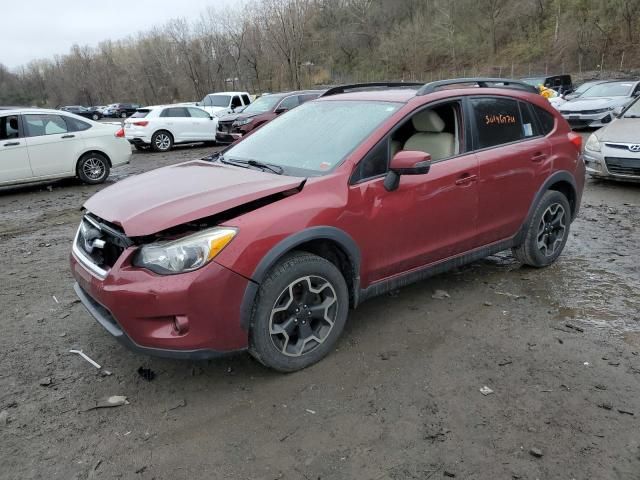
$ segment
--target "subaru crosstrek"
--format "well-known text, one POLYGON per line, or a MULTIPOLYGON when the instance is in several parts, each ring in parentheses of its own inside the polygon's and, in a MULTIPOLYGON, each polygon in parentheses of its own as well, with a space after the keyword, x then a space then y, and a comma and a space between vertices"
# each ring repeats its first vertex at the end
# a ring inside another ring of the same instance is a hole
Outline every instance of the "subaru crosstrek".
POLYGON ((435 82, 418 88, 343 88, 282 115, 233 146, 206 159, 161 168, 120 181, 89 198, 70 256, 76 291, 86 308, 108 332, 136 351, 180 358, 210 358, 224 352, 247 350, 267 367, 291 372, 317 362, 334 348, 347 319, 348 311, 373 296, 509 248, 521 263, 544 268, 558 258, 568 238, 570 225, 578 211, 586 172, 581 156, 581 139, 546 100, 514 80, 467 79, 435 82))

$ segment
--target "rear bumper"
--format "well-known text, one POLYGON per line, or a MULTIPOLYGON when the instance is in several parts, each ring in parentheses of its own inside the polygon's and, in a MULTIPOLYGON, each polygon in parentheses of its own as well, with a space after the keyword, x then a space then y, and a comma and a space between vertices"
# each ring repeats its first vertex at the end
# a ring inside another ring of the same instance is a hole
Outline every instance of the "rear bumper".
POLYGON ((248 280, 213 262, 197 271, 176 275, 162 276, 131 266, 133 248, 124 252, 102 279, 89 271, 73 252, 70 257, 71 271, 76 281, 74 289, 86 309, 107 331, 121 343, 135 351, 157 356, 192 359, 212 358, 246 349, 248 342, 247 331, 240 326, 240 306, 248 280))

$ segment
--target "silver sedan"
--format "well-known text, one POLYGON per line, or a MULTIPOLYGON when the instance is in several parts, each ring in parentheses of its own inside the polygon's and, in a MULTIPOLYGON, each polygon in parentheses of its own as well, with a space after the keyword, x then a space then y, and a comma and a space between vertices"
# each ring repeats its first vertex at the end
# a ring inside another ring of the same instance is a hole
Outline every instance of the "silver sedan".
POLYGON ((585 146, 584 156, 587 172, 594 177, 628 181, 640 182, 640 97, 624 110, 610 123, 605 127, 593 133, 588 139, 585 146))

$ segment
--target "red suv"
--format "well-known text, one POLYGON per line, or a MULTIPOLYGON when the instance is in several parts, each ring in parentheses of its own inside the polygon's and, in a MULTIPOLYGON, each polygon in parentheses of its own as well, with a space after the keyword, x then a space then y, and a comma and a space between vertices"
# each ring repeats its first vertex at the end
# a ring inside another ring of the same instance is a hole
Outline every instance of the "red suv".
POLYGON ((468 79, 435 82, 420 87, 379 89, 354 88, 307 103, 274 120, 226 150, 209 158, 162 168, 118 182, 88 199, 70 259, 76 292, 90 313, 115 337, 137 351, 181 358, 208 358, 224 352, 247 350, 263 364, 281 371, 293 371, 317 362, 334 348, 350 310, 371 297, 509 248, 520 262, 539 268, 554 263, 563 249, 580 204, 585 171, 581 156, 581 139, 543 97, 530 92, 530 87, 512 80, 468 79))
POLYGON ((281 114, 299 106, 308 101, 318 98, 323 92, 319 90, 310 90, 308 91, 298 91, 282 93, 266 94, 257 99, 240 112, 226 115, 218 119, 216 135, 216 142, 220 144, 227 144, 235 142, 255 129, 274 119, 281 114))

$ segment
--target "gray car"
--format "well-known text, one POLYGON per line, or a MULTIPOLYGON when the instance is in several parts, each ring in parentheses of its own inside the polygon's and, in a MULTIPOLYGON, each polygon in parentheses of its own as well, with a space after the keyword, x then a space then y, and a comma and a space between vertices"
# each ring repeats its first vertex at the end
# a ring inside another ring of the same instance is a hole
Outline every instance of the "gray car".
POLYGON ((632 104, 625 109, 610 123, 605 127, 593 133, 588 139, 585 145, 584 156, 587 172, 593 177, 619 180, 640 182, 640 99, 636 99, 632 104))
POLYGON ((579 97, 562 104, 559 108, 560 112, 573 128, 598 128, 609 124, 614 118, 613 112, 617 108, 623 108, 633 101, 635 97, 640 96, 640 80, 630 81, 611 81, 593 86, 587 90, 579 97))

